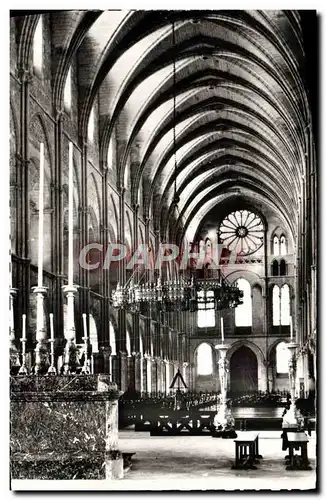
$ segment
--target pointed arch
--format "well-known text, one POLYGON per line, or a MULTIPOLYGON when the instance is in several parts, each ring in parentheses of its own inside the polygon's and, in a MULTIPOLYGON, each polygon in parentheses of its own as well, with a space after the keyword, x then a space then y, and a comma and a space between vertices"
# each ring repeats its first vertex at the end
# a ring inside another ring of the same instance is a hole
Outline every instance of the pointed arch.
POLYGON ((280 250, 279 243, 279 239, 277 235, 274 235, 273 240, 273 255, 275 256, 279 256, 280 250))

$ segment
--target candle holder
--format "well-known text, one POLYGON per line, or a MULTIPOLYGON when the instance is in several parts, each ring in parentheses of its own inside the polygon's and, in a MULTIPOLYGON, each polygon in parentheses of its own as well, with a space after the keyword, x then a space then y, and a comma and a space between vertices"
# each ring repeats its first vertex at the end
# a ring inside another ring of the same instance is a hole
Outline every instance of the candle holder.
POLYGON ((235 421, 231 413, 231 409, 227 407, 226 398, 227 400, 227 376, 229 369, 229 363, 226 358, 226 354, 229 348, 229 346, 223 343, 215 346, 215 349, 219 351, 220 355, 220 358, 218 362, 221 393, 220 400, 220 405, 213 421, 214 429, 211 436, 216 437, 233 438, 237 436, 235 430, 235 421))
POLYGON ((48 375, 56 375, 57 373, 57 371, 54 364, 54 342, 55 342, 54 338, 51 338, 49 341, 50 345, 51 343, 50 355, 51 363, 49 368, 47 372, 48 375))
POLYGON ((288 364, 289 370, 289 383, 290 387, 291 401, 290 408, 288 409, 283 417, 282 428, 298 428, 302 427, 303 423, 303 418, 300 413, 297 409, 295 403, 295 393, 296 371, 296 351, 298 344, 294 342, 291 342, 286 345, 290 352, 288 364))
POLYGON ((26 345, 27 339, 23 337, 19 339, 21 340, 22 346, 22 363, 19 369, 18 374, 21 375, 28 375, 28 370, 26 364, 26 345))
POLYGON ((90 362, 88 358, 88 339, 87 337, 83 337, 82 340, 84 340, 84 363, 82 368, 81 373, 85 374, 89 374, 91 373, 90 366, 90 362))
POLYGON ((77 354, 76 337, 76 333, 74 315, 74 301, 78 291, 77 287, 74 285, 63 285, 63 290, 66 295, 67 299, 67 325, 65 329, 64 334, 66 340, 66 344, 64 349, 64 353, 63 374, 68 375, 66 374, 74 373, 79 366, 79 362, 77 354))
POLYGON ((36 306, 37 310, 36 319, 36 339, 35 358, 34 373, 36 374, 45 372, 49 365, 48 352, 48 345, 45 325, 44 304, 44 299, 47 292, 47 288, 43 286, 38 286, 32 288, 33 293, 36 294, 36 306))
POLYGON ((17 295, 18 289, 10 287, 9 291, 10 295, 9 312, 10 310, 9 327, 9 331, 10 353, 10 371, 16 373, 20 366, 19 352, 16 346, 15 332, 14 325, 14 307, 13 305, 15 296, 17 295))

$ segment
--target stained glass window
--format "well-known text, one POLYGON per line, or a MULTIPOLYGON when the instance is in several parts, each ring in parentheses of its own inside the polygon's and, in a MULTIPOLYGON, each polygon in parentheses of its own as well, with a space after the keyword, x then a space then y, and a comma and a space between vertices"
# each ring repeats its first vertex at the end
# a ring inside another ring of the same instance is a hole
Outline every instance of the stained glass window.
POLYGON ((276 326, 280 324, 280 291, 278 286, 274 284, 273 291, 272 303, 273 305, 273 326, 276 326))
POLYGON ((88 126, 88 139, 89 141, 93 141, 94 139, 94 108, 92 108, 89 119, 88 126))
POLYGON ((289 286, 286 284, 279 288, 276 284, 273 288, 273 326, 281 325, 288 326, 290 323, 290 291, 289 286))
POLYGON ((67 75, 64 91, 64 101, 65 109, 69 111, 71 107, 71 68, 70 68, 67 75))
POLYGON ((40 71, 42 71, 43 63, 43 19, 41 15, 40 18, 36 27, 36 28, 33 41, 33 62, 34 68, 35 68, 40 71))
POLYGON ((280 255, 282 256, 287 255, 286 241, 285 236, 281 236, 280 241, 280 255))
POLYGON ((250 283, 246 280, 240 277, 237 282, 239 289, 243 291, 243 303, 239 305, 235 308, 235 326, 252 326, 252 305, 251 290, 250 283))
POLYGON ((236 252, 237 255, 249 255, 253 253, 263 245, 264 231, 263 222, 257 214, 244 210, 239 210, 229 214, 222 222, 219 229, 220 238, 223 244, 230 250, 236 252))
MULTIPOLYGON (((197 293, 198 301, 197 325, 199 328, 208 327, 215 327, 215 314, 214 301, 210 302, 206 302, 205 297, 205 292, 202 290, 197 293)), ((210 299, 214 299, 214 291, 206 291, 206 298, 210 299)))
POLYGON ((273 254, 274 256, 278 256, 279 254, 279 238, 276 236, 274 236, 273 241, 273 254))
POLYGON ((212 349, 210 345, 206 343, 201 343, 203 344, 200 344, 197 350, 197 374, 200 375, 211 375, 213 372, 213 362, 212 349))

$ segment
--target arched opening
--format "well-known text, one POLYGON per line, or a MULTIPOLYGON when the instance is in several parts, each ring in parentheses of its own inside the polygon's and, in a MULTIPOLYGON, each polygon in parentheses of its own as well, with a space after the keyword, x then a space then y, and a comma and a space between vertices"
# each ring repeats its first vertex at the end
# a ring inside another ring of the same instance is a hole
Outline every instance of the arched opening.
POLYGON ((284 259, 283 258, 280 262, 280 276, 285 276, 287 274, 286 271, 286 263, 284 259))
POLYGON ((252 326, 252 307, 251 290, 250 283, 246 280, 240 277, 237 282, 239 289, 243 291, 243 303, 235 308, 235 325, 238 327, 247 327, 252 326))
POLYGON ((197 374, 200 375, 205 375, 203 376, 211 375, 213 372, 213 362, 212 349, 210 345, 206 343, 201 343, 203 344, 200 344, 197 350, 197 374))
POLYGON ((233 353, 230 362, 230 372, 231 390, 232 394, 237 393, 248 393, 258 391, 258 367, 257 358, 254 352, 246 346, 242 346, 233 353))
POLYGON ((279 274, 279 265, 277 260, 274 260, 272 264, 272 276, 278 276, 279 274))
POLYGON ((274 236, 273 241, 273 254, 274 256, 278 256, 279 254, 279 238, 276 236, 274 236))
POLYGON ((287 252, 286 239, 284 235, 282 235, 280 239, 280 255, 283 255, 281 256, 287 255, 287 252))
POLYGON ((214 295, 214 291, 206 291, 202 290, 197 293, 198 301, 197 326, 200 328, 211 327, 215 327, 215 312, 214 295))

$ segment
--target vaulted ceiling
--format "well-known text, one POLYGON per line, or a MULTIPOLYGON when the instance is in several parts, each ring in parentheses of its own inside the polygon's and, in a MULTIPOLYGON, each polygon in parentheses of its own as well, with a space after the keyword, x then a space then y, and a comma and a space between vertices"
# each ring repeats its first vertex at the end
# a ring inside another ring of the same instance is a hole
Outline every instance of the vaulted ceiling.
POLYGON ((148 195, 145 210, 152 216, 155 226, 164 235, 169 228, 176 235, 186 235, 191 241, 202 219, 218 204, 241 197, 267 205, 278 213, 291 232, 295 232, 298 204, 305 172, 305 132, 311 119, 306 88, 303 79, 305 55, 303 45, 300 15, 297 11, 220 11, 69 11, 53 13, 53 35, 58 54, 55 84, 57 101, 62 99, 64 84, 72 57, 76 52, 79 61, 80 129, 86 135, 88 118, 95 99, 98 98, 101 129, 101 156, 106 159, 111 134, 114 127, 120 143, 120 163, 118 167, 118 179, 123 180, 125 167, 131 149, 136 143, 139 150, 139 161, 132 165, 131 175, 133 199, 137 200, 140 183, 144 183, 148 195), (175 186, 179 200, 177 208, 173 204, 175 186), (177 170, 174 161, 174 130, 176 148, 177 170))

